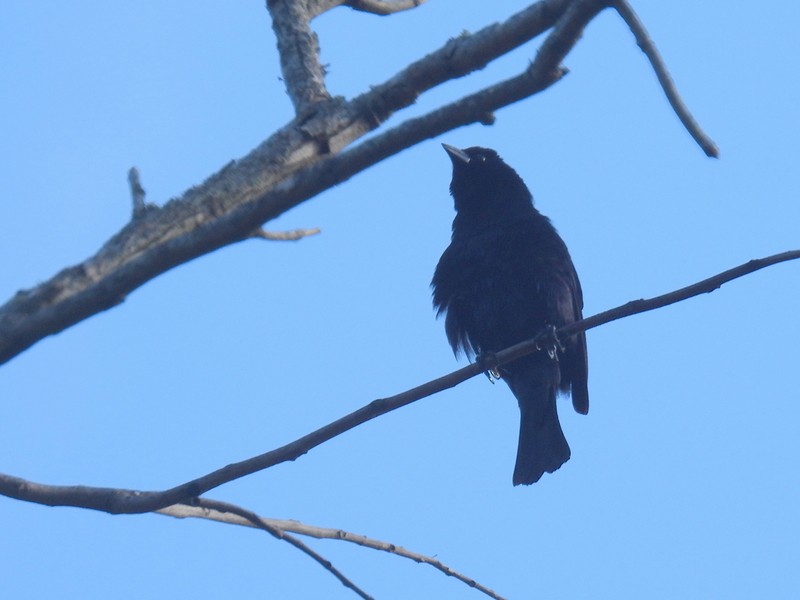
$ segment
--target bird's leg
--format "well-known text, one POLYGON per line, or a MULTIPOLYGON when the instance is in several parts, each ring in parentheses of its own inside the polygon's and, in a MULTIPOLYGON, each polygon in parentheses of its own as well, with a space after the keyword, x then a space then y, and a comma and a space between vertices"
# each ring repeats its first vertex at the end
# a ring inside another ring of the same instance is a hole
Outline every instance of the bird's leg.
POLYGON ((498 370, 497 357, 493 352, 485 352, 476 356, 475 360, 484 370, 485 374, 491 383, 501 379, 501 375, 498 370))
POLYGON ((557 361, 558 359, 558 351, 560 350, 562 354, 565 350, 565 347, 558 337, 556 327, 550 324, 545 329, 538 337, 542 338, 537 341, 536 346, 537 350, 545 350, 550 358, 557 361))

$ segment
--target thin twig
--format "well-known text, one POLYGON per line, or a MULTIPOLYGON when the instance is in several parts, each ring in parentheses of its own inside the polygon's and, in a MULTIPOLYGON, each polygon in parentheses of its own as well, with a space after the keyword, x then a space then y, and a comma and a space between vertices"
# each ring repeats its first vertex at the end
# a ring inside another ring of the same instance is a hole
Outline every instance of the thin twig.
MULTIPOLYGON (((363 407, 292 442, 263 454, 224 467, 198 478, 170 489, 158 492, 82 486, 54 486, 37 483, 9 475, 0 474, 0 495, 51 506, 74 506, 102 511, 114 514, 149 512, 199 496, 213 488, 284 462, 294 460, 323 443, 377 417, 454 386, 481 373, 486 368, 479 364, 471 364, 461 369, 391 397, 375 400, 363 407)), ((800 258, 800 250, 794 250, 760 259, 756 259, 684 288, 647 300, 637 300, 560 328, 557 333, 561 337, 572 335, 618 319, 658 308, 715 290, 725 283, 771 265, 800 258)), ((496 353, 494 357, 498 366, 538 350, 538 340, 548 334, 548 330, 531 339, 496 353)))
POLYGON ((345 576, 328 560, 309 547, 305 543, 264 519, 253 512, 236 505, 216 500, 201 498, 196 498, 193 503, 200 508, 237 515, 249 523, 254 527, 266 531, 278 539, 286 541, 312 558, 333 575, 346 587, 352 590, 362 598, 366 600, 374 599, 345 576))
MULTIPOLYGON (((278 529, 320 539, 331 539, 345 541, 369 548, 382 551, 412 560, 418 563, 430 565, 443 573, 456 579, 496 600, 504 600, 497 593, 472 579, 454 570, 435 558, 411 551, 392 543, 378 540, 343 530, 309 525, 293 520, 283 520, 259 517, 260 521, 278 529)), ((176 518, 201 518, 229 524, 254 527, 252 520, 226 512, 218 512, 204 504, 209 501, 201 497, 202 505, 183 503, 159 509, 157 513, 176 518)))
POLYGON ((611 4, 622 18, 634 35, 637 43, 649 60, 665 93, 670 104, 684 126, 708 157, 719 158, 719 149, 713 140, 705 134, 690 112, 680 96, 663 60, 643 24, 627 0, 612 0, 611 4))

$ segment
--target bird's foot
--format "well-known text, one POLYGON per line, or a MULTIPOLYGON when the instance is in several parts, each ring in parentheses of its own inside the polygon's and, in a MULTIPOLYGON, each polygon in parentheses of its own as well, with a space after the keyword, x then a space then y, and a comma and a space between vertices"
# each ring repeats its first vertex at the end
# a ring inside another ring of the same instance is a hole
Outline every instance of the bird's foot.
POLYGON ((565 347, 558 337, 556 327, 553 325, 547 325, 545 330, 541 331, 541 338, 537 341, 536 346, 537 350, 545 350, 550 358, 557 361, 559 352, 563 353, 565 351, 565 347))
POLYGON ((501 375, 498 369, 497 358, 493 352, 486 352, 478 355, 475 359, 476 363, 480 365, 484 370, 485 374, 491 383, 501 379, 501 375))

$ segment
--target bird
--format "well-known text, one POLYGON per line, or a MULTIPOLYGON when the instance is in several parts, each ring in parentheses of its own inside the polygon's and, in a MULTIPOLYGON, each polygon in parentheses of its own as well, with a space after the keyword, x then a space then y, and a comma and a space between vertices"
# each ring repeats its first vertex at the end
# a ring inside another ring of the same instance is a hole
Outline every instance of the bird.
MULTIPOLYGON (((522 178, 494 150, 477 146, 464 149, 442 144, 452 163, 451 193, 456 213, 452 225, 451 241, 437 264, 431 284, 433 304, 437 317, 444 315, 446 336, 457 358, 462 353, 479 361, 505 348, 534 337, 548 327, 558 328, 582 319, 583 299, 581 286, 567 247, 548 218, 534 207, 532 195, 522 178)), ((589 406, 586 335, 582 332, 563 340, 556 338, 538 351, 487 371, 505 381, 518 402, 520 413, 519 441, 512 481, 514 485, 535 483, 546 473, 553 473, 569 460, 571 452, 559 422, 556 405, 556 396, 570 393, 574 410, 587 415, 589 406)))

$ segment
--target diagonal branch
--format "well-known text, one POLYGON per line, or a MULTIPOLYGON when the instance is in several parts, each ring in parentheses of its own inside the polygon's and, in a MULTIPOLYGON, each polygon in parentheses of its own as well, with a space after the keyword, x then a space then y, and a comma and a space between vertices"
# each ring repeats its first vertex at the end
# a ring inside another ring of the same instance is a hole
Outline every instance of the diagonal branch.
MULTIPOLYGON (((382 551, 412 560, 418 563, 430 565, 446 575, 456 579, 496 600, 504 600, 497 593, 471 578, 460 573, 435 558, 411 551, 392 543, 378 540, 343 530, 308 525, 294 520, 279 520, 257 516, 259 522, 279 531, 295 533, 319 539, 331 539, 349 542, 368 548, 382 551)), ((176 518, 197 518, 211 520, 228 524, 253 527, 259 527, 252 520, 224 507, 233 505, 221 503, 204 498, 199 498, 191 504, 179 504, 159 509, 157 513, 176 518)))
MULTIPOLYGON (((331 156, 380 125, 395 112, 414 103, 419 94, 449 80, 468 74, 552 27, 572 7, 571 20, 588 22, 601 4, 582 0, 541 0, 501 23, 449 41, 442 48, 415 62, 391 78, 348 102, 338 98, 314 103, 312 111, 284 126, 243 159, 231 162, 199 186, 189 189, 182 197, 147 212, 117 233, 92 257, 79 264, 63 270, 49 280, 29 290, 21 290, 0 309, 0 363, 9 360, 43 338, 59 332, 88 317, 120 304, 130 292, 167 270, 226 245, 248 238, 260 225, 324 190, 323 181, 341 181, 378 161, 348 164, 345 177, 331 175, 331 156)), ((569 39, 569 27, 551 32, 551 39, 569 39)), ((549 66, 552 73, 558 73, 558 62, 549 66)))
MULTIPOLYGON (((150 512, 197 497, 213 488, 284 462, 295 460, 312 449, 337 436, 377 417, 454 386, 481 373, 486 365, 475 363, 391 397, 372 401, 367 405, 292 442, 268 452, 221 468, 213 472, 168 490, 156 492, 82 486, 54 486, 37 483, 9 475, 0 474, 0 495, 50 506, 73 506, 98 510, 114 514, 150 512)), ((725 283, 772 265, 800 258, 800 250, 793 250, 760 259, 756 259, 686 287, 654 298, 637 300, 560 328, 557 332, 562 338, 618 319, 658 308, 715 290, 725 283)), ((538 350, 539 341, 548 334, 549 330, 533 338, 496 353, 493 359, 498 366, 538 350)))
POLYGON ((708 157, 719 158, 719 150, 714 141, 705 134, 682 100, 661 56, 641 21, 627 0, 612 0, 611 4, 625 22, 634 35, 638 45, 647 57, 670 104, 684 126, 708 157))

